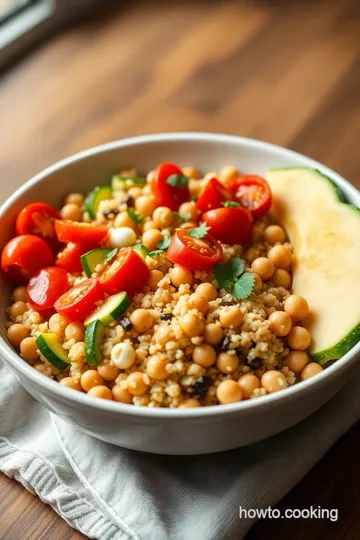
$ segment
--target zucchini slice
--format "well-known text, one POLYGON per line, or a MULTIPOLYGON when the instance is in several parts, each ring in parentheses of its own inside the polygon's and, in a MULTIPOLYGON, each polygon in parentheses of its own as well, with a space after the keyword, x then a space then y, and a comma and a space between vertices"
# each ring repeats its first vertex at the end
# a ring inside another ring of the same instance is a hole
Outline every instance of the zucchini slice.
POLYGON ((132 249, 136 251, 141 257, 144 261, 145 260, 149 253, 149 250, 142 244, 136 244, 132 246, 132 249))
POLYGON ((86 327, 90 325, 93 321, 99 320, 106 326, 112 322, 118 320, 123 314, 129 308, 131 303, 131 298, 126 292, 122 292, 108 297, 102 305, 97 309, 86 319, 84 323, 86 327))
POLYGON ((87 277, 91 277, 94 272, 96 267, 100 264, 104 264, 107 256, 114 249, 110 248, 96 248, 81 256, 81 263, 85 273, 87 277))
POLYGON ((111 187, 107 186, 100 186, 95 188, 88 196, 85 200, 85 207, 87 212, 88 212, 91 219, 95 219, 98 208, 101 201, 111 199, 112 197, 112 191, 111 187))
POLYGON ((85 353, 88 365, 91 366, 96 366, 101 360, 102 354, 101 347, 103 340, 105 331, 105 327, 103 323, 99 320, 95 320, 88 325, 85 332, 84 345, 85 343, 85 353))
POLYGON ((142 186, 146 185, 147 181, 145 177, 128 177, 120 175, 113 175, 111 178, 111 185, 113 191, 126 191, 132 187, 137 186, 143 187, 142 186))
POLYGON ((37 347, 42 355, 54 366, 62 371, 69 367, 72 361, 69 360, 67 351, 63 348, 61 344, 60 339, 55 333, 41 333, 36 340, 37 347))

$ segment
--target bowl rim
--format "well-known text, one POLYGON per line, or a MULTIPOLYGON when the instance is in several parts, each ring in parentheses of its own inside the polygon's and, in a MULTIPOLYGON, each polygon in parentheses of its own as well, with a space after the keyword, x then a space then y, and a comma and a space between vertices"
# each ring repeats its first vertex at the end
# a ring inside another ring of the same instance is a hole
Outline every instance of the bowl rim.
MULTIPOLYGON (((141 418, 156 419, 190 418, 194 420, 205 417, 211 418, 226 414, 243 413, 249 410, 254 411, 259 408, 271 405, 280 405, 292 400, 296 395, 310 393, 314 386, 324 385, 328 379, 338 377, 349 364, 356 362, 356 356, 360 351, 360 342, 341 358, 315 377, 294 385, 281 392, 265 395, 259 399, 247 400, 225 405, 214 405, 191 409, 157 408, 129 406, 119 402, 98 399, 81 392, 76 392, 43 375, 24 361, 6 341, 0 333, 0 349, 1 357, 6 357, 5 364, 10 364, 14 370, 26 377, 43 391, 55 394, 60 399, 87 406, 91 409, 105 412, 123 414, 141 418)), ((352 185, 337 173, 315 160, 295 151, 267 142, 241 136, 214 133, 194 132, 173 132, 138 136, 121 139, 103 144, 84 150, 51 165, 35 175, 15 191, 0 207, 0 220, 16 200, 40 181, 51 174, 75 162, 80 161, 92 156, 125 147, 162 142, 217 142, 223 144, 236 144, 250 148, 265 149, 284 156, 300 158, 310 167, 315 168, 331 178, 339 186, 360 202, 360 192, 352 185)))

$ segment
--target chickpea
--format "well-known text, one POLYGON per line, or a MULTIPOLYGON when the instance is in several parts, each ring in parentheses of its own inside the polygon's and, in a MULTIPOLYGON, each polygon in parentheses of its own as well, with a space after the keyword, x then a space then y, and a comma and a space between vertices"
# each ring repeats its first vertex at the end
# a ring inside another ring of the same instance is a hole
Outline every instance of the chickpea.
POLYGON ((133 198, 135 200, 139 197, 143 195, 143 191, 142 188, 138 187, 131 187, 127 192, 129 196, 133 198))
POLYGON ((133 400, 133 396, 126 389, 121 387, 121 386, 117 384, 113 386, 112 391, 113 398, 115 401, 124 403, 128 404, 132 404, 133 400))
POLYGON ((184 333, 189 337, 193 337, 201 335, 204 329, 204 325, 203 321, 199 318, 192 314, 188 313, 181 318, 180 322, 180 326, 184 333))
POLYGON ((204 344, 197 345, 194 349, 192 355, 192 359, 196 364, 206 368, 212 366, 216 361, 216 352, 214 348, 209 344, 203 343, 204 344))
POLYGON ((80 383, 82 388, 87 392, 92 388, 97 386, 101 386, 104 384, 104 380, 96 370, 88 370, 81 375, 80 383))
POLYGON ((228 306, 221 309, 219 318, 222 326, 226 328, 235 328, 240 326, 243 320, 243 315, 239 307, 235 306, 228 306))
POLYGON ((257 248, 253 247, 250 247, 246 250, 245 255, 245 260, 250 264, 251 264, 255 261, 254 260, 258 258, 259 252, 257 248))
POLYGON ((150 290, 156 291, 158 287, 158 283, 164 278, 164 276, 163 272, 160 271, 155 269, 150 272, 149 280, 148 281, 148 286, 152 289, 150 290))
POLYGON ((214 323, 211 323, 206 325, 204 329, 203 336, 205 343, 207 343, 214 346, 218 345, 222 340, 224 335, 221 326, 214 323))
POLYGON ((292 253, 289 248, 283 245, 276 245, 270 249, 268 253, 268 257, 276 268, 287 269, 291 268, 292 262, 292 253))
POLYGON ((288 343, 291 348, 297 350, 306 350, 310 346, 311 340, 311 335, 307 329, 299 326, 294 326, 291 330, 287 338, 288 343))
POLYGON ((216 393, 218 399, 221 404, 225 404, 242 401, 243 397, 243 393, 241 388, 235 381, 229 380, 224 380, 218 385, 216 393))
POLYGON ((167 364, 168 366, 169 361, 167 357, 157 356, 156 355, 149 358, 146 365, 146 372, 152 379, 159 380, 165 380, 169 376, 169 372, 166 369, 167 364))
MULTIPOLYGON (((53 315, 52 315, 49 320, 49 328, 50 332, 57 333, 55 334, 61 335, 65 330, 67 326, 68 322, 64 317, 57 313, 53 315)), ((84 337, 83 335, 80 341, 83 341, 84 337)))
POLYGON ((251 265, 252 271, 260 276, 262 280, 269 280, 272 276, 274 272, 274 266, 272 262, 268 258, 264 257, 259 257, 254 260, 251 265))
POLYGON ((135 199, 135 207, 138 212, 142 215, 146 217, 148 216, 152 216, 153 213, 156 208, 156 204, 155 199, 152 195, 142 195, 135 199))
POLYGON ((84 201, 84 197, 82 194, 78 193, 70 193, 66 198, 65 202, 67 205, 70 204, 75 205, 80 207, 83 205, 84 201))
POLYGON ((259 378, 255 375, 250 373, 246 373, 245 375, 241 376, 239 380, 238 379, 238 384, 242 390, 244 399, 250 399, 255 389, 257 389, 261 387, 259 378))
POLYGON ((309 362, 303 369, 301 373, 301 379, 304 380, 308 379, 320 373, 323 369, 321 365, 315 362, 309 362))
POLYGON ((62 208, 60 213, 62 218, 65 220, 78 221, 80 220, 82 216, 82 212, 81 208, 77 205, 73 204, 67 204, 62 208))
POLYGON ((26 360, 30 362, 35 362, 39 357, 37 350, 36 341, 34 337, 27 337, 21 341, 20 346, 20 352, 22 357, 26 360))
POLYGON ((265 229, 264 234, 265 239, 268 243, 273 244, 280 243, 284 242, 285 238, 285 233, 283 229, 278 225, 270 225, 265 229))
POLYGON ((189 178, 194 179, 199 179, 200 177, 201 176, 199 171, 193 167, 187 166, 189 167, 183 167, 182 170, 183 174, 189 178))
POLYGON ((156 225, 154 221, 152 220, 144 222, 142 228, 142 232, 144 233, 150 230, 155 229, 156 229, 156 225))
POLYGON ((255 280, 254 284, 254 288, 261 291, 263 284, 262 280, 259 275, 254 273, 255 280))
POLYGON ((178 408, 193 408, 200 407, 201 405, 199 401, 197 399, 193 398, 185 398, 178 406, 178 408))
POLYGON ((239 174, 237 168, 234 166, 228 165, 223 167, 220 171, 220 180, 226 185, 227 185, 239 174))
POLYGON ((7 336, 10 343, 15 347, 19 347, 22 340, 29 336, 29 330, 22 324, 13 324, 8 328, 7 332, 7 336))
POLYGON ((288 385, 287 381, 283 373, 275 370, 271 370, 264 373, 261 378, 261 384, 263 388, 265 388, 268 393, 272 393, 283 389, 287 387, 288 385))
POLYGON ((201 296, 195 292, 195 293, 191 294, 189 300, 189 305, 190 309, 196 309, 200 312, 204 314, 208 311, 209 307, 209 303, 207 299, 203 296, 201 296))
POLYGON ((276 287, 282 287, 286 289, 289 289, 291 285, 291 281, 292 281, 290 274, 285 270, 281 269, 275 269, 273 276, 272 275, 271 281, 274 285, 276 287))
POLYGON ((74 339, 75 339, 76 342, 80 342, 84 341, 85 329, 83 323, 79 322, 72 322, 67 325, 65 329, 65 336, 67 340, 74 339))
POLYGON ((178 212, 179 212, 180 216, 184 217, 188 215, 190 215, 190 220, 194 221, 195 222, 198 220, 200 213, 194 201, 189 201, 191 202, 186 202, 180 205, 178 212))
POLYGON ((293 321, 297 321, 304 320, 309 314, 309 307, 306 299, 298 295, 291 295, 284 301, 284 308, 286 312, 290 315, 293 321))
POLYGON ((150 229, 143 233, 142 238, 142 242, 149 251, 153 251, 157 249, 157 245, 163 238, 163 236, 161 232, 157 229, 150 229))
POLYGON ((82 391, 82 388, 79 382, 77 382, 71 377, 66 377, 60 380, 60 384, 69 388, 71 388, 78 391, 82 391))
POLYGON ((280 311, 274 311, 269 317, 270 328, 274 335, 279 336, 286 336, 290 331, 292 327, 292 321, 290 316, 286 312, 280 311))
POLYGON ((295 373, 300 373, 309 362, 309 357, 305 351, 292 350, 285 358, 285 363, 289 369, 295 373))
POLYGON ((102 362, 102 363, 97 366, 97 370, 101 377, 106 381, 114 381, 118 375, 119 375, 120 371, 117 367, 109 363, 102 362))
POLYGON ((195 292, 200 296, 202 296, 208 299, 208 301, 212 301, 216 299, 217 297, 217 291, 211 283, 205 282, 198 285, 195 292))
POLYGON ((27 301, 27 294, 26 287, 24 286, 18 286, 13 292, 13 298, 15 302, 17 302, 21 301, 26 303, 27 301))
POLYGON ((17 317, 21 316, 26 312, 27 308, 26 303, 23 301, 16 301, 10 308, 10 315, 12 320, 15 321, 17 317))
POLYGON ((93 387, 88 391, 88 395, 101 399, 112 400, 112 394, 111 390, 107 387, 103 385, 93 387))
POLYGON ((239 366, 239 359, 237 355, 236 354, 232 355, 229 354, 225 352, 221 352, 218 356, 217 358, 216 365, 219 371, 225 374, 233 373, 239 366))
POLYGON ((161 207, 156 208, 152 216, 152 218, 155 223, 156 227, 163 228, 169 227, 172 223, 174 218, 173 213, 170 209, 170 208, 163 206, 159 206, 161 207))
POLYGON ((188 284, 191 286, 193 282, 193 276, 192 272, 188 269, 179 265, 175 265, 172 269, 170 273, 170 279, 172 283, 175 287, 180 287, 180 285, 184 284, 188 284))
POLYGON ((130 316, 130 320, 133 325, 134 329, 138 332, 142 333, 147 331, 153 327, 154 322, 154 318, 152 314, 146 309, 141 308, 135 310, 130 316))
POLYGON ((134 396, 144 395, 147 390, 149 385, 147 382, 147 378, 144 373, 138 372, 133 372, 126 378, 127 388, 128 392, 134 396))
POLYGON ((122 227, 126 227, 130 228, 134 230, 136 229, 136 224, 130 217, 127 212, 120 212, 116 217, 114 221, 114 227, 118 228, 122 227))

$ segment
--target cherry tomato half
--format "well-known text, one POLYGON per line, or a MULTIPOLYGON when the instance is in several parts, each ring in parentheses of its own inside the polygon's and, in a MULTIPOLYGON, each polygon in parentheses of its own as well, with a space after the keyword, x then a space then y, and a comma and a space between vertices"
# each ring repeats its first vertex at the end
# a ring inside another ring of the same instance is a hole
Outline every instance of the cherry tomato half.
POLYGON ((205 270, 215 265, 221 258, 223 253, 222 248, 219 242, 209 234, 200 239, 193 238, 188 231, 183 229, 184 230, 177 230, 171 241, 170 245, 167 252, 167 258, 171 261, 192 270, 205 270))
POLYGON ((212 209, 220 208, 222 202, 233 199, 232 195, 226 187, 220 183, 220 181, 213 177, 206 185, 201 193, 197 202, 197 206, 201 212, 205 212, 212 209))
POLYGON ((63 294, 55 303, 54 307, 58 313, 62 315, 70 321, 84 321, 96 308, 98 302, 104 299, 104 293, 99 281, 95 278, 91 278, 83 281, 63 294))
POLYGON ((179 206, 183 203, 190 200, 190 194, 188 186, 180 187, 172 186, 167 183, 169 176, 174 175, 183 175, 182 170, 177 165, 170 163, 165 163, 158 166, 155 172, 155 177, 151 185, 151 190, 155 197, 157 205, 169 207, 173 211, 178 210, 179 206))
POLYGON ((54 256, 48 244, 42 239, 36 236, 30 235, 23 235, 13 238, 4 248, 1 255, 1 268, 7 275, 9 279, 17 283, 26 283, 30 278, 34 274, 44 267, 51 266, 54 260, 54 256))
POLYGON ((42 269, 30 279, 27 289, 28 301, 32 308, 37 311, 41 311, 49 309, 53 307, 55 302, 60 296, 66 292, 69 286, 67 273, 62 269, 54 267, 48 267, 42 269))
POLYGON ((240 207, 228 207, 211 210, 203 214, 202 218, 210 228, 211 235, 218 240, 226 244, 246 244, 250 242, 252 237, 252 222, 253 220, 251 214, 247 209, 240 207))
POLYGON ((141 257, 131 248, 124 248, 119 251, 116 257, 103 271, 99 276, 99 280, 105 291, 109 294, 113 294, 124 291, 131 295, 141 291, 149 279, 150 271, 147 265, 141 257))
POLYGON ((82 272, 81 256, 95 248, 98 247, 96 244, 84 244, 69 242, 65 247, 59 254, 56 260, 55 265, 60 268, 61 268, 70 273, 77 273, 82 272))
POLYGON ((59 241, 65 243, 73 242, 78 243, 92 243, 99 246, 105 238, 108 232, 107 226, 93 225, 88 223, 67 221, 55 220, 55 231, 59 241))
POLYGON ((17 218, 15 226, 17 235, 32 234, 40 237, 46 240, 52 245, 55 240, 56 243, 56 238, 54 226, 54 219, 60 219, 60 214, 56 209, 44 203, 36 202, 28 205, 21 211, 17 218))
POLYGON ((268 212, 272 203, 272 194, 269 185, 265 179, 256 175, 244 175, 234 180, 229 186, 229 190, 239 204, 250 211, 254 219, 258 219, 268 212))

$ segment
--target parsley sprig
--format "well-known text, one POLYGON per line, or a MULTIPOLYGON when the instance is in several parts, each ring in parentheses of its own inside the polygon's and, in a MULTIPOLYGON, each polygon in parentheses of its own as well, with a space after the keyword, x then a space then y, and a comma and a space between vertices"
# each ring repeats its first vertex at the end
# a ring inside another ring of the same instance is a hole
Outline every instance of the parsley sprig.
POLYGON ((144 218, 143 217, 139 212, 137 212, 131 208, 127 208, 127 213, 131 220, 138 224, 142 222, 144 218))
POLYGON ((174 187, 181 188, 185 188, 188 186, 189 180, 185 175, 181 174, 172 174, 167 178, 166 183, 171 186, 174 187))
POLYGON ((240 300, 248 298, 251 294, 254 288, 255 278, 254 274, 249 272, 244 272, 245 268, 245 262, 237 257, 230 260, 224 265, 218 263, 215 266, 215 278, 221 288, 228 290, 232 295, 235 298, 240 300))
POLYGON ((206 222, 202 223, 201 224, 199 227, 191 229, 188 231, 189 233, 193 238, 200 239, 207 235, 207 234, 210 229, 211 228, 206 225, 206 222))
POLYGON ((169 236, 164 236, 160 242, 156 246, 158 249, 154 251, 150 251, 149 254, 149 256, 154 257, 156 257, 160 255, 166 251, 170 245, 171 239, 169 236))

